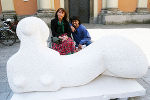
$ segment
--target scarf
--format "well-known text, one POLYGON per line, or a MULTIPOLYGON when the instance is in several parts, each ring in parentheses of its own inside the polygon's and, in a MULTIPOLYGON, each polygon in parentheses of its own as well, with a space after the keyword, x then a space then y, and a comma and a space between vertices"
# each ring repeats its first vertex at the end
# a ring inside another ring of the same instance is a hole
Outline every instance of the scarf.
POLYGON ((58 20, 58 26, 57 30, 58 36, 62 36, 60 35, 64 34, 64 26, 63 19, 61 23, 60 24, 58 20))

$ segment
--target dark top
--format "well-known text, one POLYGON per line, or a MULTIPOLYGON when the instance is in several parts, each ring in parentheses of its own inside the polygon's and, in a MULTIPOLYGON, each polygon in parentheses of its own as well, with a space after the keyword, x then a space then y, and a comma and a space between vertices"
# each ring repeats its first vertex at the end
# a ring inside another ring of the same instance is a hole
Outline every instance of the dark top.
POLYGON ((53 37, 57 37, 65 33, 67 33, 67 36, 71 38, 71 29, 68 21, 63 20, 64 26, 64 33, 58 33, 58 19, 54 18, 56 19, 52 19, 51 22, 51 29, 53 37))

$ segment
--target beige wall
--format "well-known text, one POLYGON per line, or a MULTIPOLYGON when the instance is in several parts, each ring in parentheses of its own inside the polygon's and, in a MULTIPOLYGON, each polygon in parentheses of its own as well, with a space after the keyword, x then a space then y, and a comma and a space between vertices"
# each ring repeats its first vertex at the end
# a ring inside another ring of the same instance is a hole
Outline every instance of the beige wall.
MULTIPOLYGON (((109 8, 118 8, 118 0, 102 0, 102 9, 109 8)), ((138 0, 137 7, 138 8, 147 8, 147 7, 148 3, 147 5, 148 0, 138 0)), ((125 1, 127 0, 123 0, 125 1)), ((133 0, 131 0, 131 1, 132 1, 133 0)))
POLYGON ((59 8, 64 8, 64 0, 54 0, 54 9, 57 10, 59 8))
POLYGON ((150 10, 150 0, 148 0, 147 4, 148 3, 147 5, 149 10, 150 10))
POLYGON ((51 9, 55 10, 54 5, 54 0, 50 0, 50 9, 51 9))
POLYGON ((55 10, 58 10, 60 7, 60 0, 54 0, 54 6, 55 10))
POLYGON ((107 1, 106 4, 107 8, 118 8, 118 0, 105 0, 107 1))
POLYGON ((2 12, 1 0, 0 1, 0 15, 2 12))
POLYGON ((102 6, 102 0, 94 0, 94 17, 96 17, 101 10, 102 6))
POLYGON ((38 9, 51 9, 51 1, 53 0, 38 0, 38 9))
POLYGON ((149 0, 138 0, 137 8, 147 8, 147 1, 149 0))
POLYGON ((63 8, 64 8, 64 0, 60 0, 60 7, 63 8))
POLYGON ((102 0, 102 9, 106 9, 107 7, 107 1, 106 0, 102 0))
POLYGON ((50 9, 54 10, 60 8, 58 7, 64 8, 64 0, 38 0, 38 7, 39 11, 41 9, 50 9))
POLYGON ((98 13, 101 12, 102 6, 102 0, 98 0, 98 13))
POLYGON ((1 0, 2 10, 3 11, 14 11, 14 5, 13 0, 1 0))
POLYGON ((111 8, 118 8, 118 0, 102 0, 102 9, 111 8))
POLYGON ((98 13, 97 14, 98 10, 98 0, 94 0, 94 17, 97 17, 98 13))

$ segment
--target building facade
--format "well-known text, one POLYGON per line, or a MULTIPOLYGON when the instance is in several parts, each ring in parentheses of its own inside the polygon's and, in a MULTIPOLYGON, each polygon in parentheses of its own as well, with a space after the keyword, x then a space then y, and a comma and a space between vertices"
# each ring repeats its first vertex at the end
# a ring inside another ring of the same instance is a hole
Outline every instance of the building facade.
POLYGON ((100 23, 104 24, 117 23, 124 23, 125 21, 129 22, 130 21, 146 21, 150 21, 150 0, 0 0, 0 14, 13 13, 18 15, 19 16, 30 15, 34 15, 40 12, 46 13, 44 12, 53 13, 59 8, 65 8, 65 9, 69 16, 73 16, 74 15, 79 16, 82 22, 87 23, 100 23), (143 18, 144 19, 139 19, 139 18, 143 18))

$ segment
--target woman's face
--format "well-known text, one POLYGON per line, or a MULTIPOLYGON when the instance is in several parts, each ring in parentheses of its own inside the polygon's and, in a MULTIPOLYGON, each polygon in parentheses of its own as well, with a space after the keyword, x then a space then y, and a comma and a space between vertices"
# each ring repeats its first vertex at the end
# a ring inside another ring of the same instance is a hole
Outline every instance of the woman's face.
POLYGON ((57 13, 58 19, 61 19, 62 20, 65 15, 65 13, 61 10, 60 9, 57 13))

